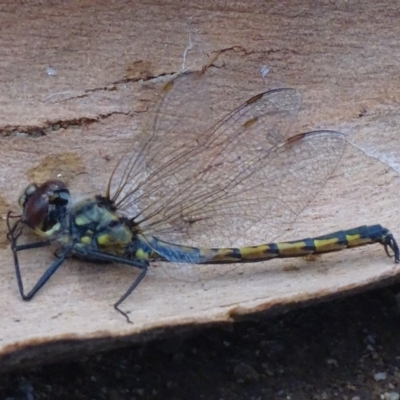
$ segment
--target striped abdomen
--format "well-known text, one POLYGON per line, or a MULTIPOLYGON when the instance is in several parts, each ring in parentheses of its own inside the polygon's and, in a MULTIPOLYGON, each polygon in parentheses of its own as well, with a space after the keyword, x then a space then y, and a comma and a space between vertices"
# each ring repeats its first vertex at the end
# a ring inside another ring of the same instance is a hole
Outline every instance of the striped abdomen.
POLYGON ((149 259, 162 259, 173 262, 199 263, 227 263, 250 262, 269 260, 275 258, 280 258, 299 257, 314 254, 321 254, 370 244, 379 243, 383 245, 387 254, 389 255, 388 248, 393 251, 396 263, 400 261, 399 249, 395 240, 389 230, 379 225, 373 225, 371 226, 362 226, 352 229, 337 232, 313 238, 308 238, 300 240, 265 244, 256 246, 236 248, 213 248, 205 249, 177 245, 168 243, 160 240, 154 237, 148 240, 148 245, 153 251, 148 253, 149 259))

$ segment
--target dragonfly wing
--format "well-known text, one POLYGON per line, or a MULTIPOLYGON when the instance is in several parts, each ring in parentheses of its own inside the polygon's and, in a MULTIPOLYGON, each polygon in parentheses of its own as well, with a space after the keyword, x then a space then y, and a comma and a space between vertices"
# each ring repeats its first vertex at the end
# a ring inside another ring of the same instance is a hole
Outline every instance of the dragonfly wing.
MULTIPOLYGON (((184 74, 167 87, 156 113, 152 130, 139 140, 140 144, 132 155, 127 155, 132 167, 126 169, 122 181, 128 190, 122 191, 117 199, 119 208, 123 210, 135 210, 134 217, 145 232, 158 235, 163 239, 194 245, 207 234, 211 245, 215 245, 215 238, 227 245, 243 235, 239 232, 232 232, 232 221, 246 221, 245 226, 252 225, 255 219, 254 210, 255 194, 250 192, 260 186, 259 178, 265 179, 268 172, 264 170, 271 160, 269 155, 278 144, 285 140, 288 129, 301 104, 301 97, 298 91, 291 89, 282 89, 271 91, 255 96, 215 123, 211 129, 204 130, 204 121, 200 121, 200 128, 195 125, 200 111, 192 118, 179 115, 171 119, 167 116, 176 108, 181 90, 190 91, 191 84, 202 88, 202 81, 197 74, 184 74)), ((263 209, 275 208, 271 196, 263 209)), ((180 113, 187 113, 186 109, 194 106, 183 105, 180 113)), ((207 97, 205 90, 201 97, 207 97)), ((197 108, 203 108, 201 101, 197 108)), ((266 218, 273 218, 272 213, 266 218)), ((262 209, 258 215, 263 215, 262 209)))
POLYGON ((196 145, 196 138, 212 124, 212 112, 210 104, 209 88, 210 84, 203 72, 188 72, 179 75, 161 88, 158 102, 147 112, 146 119, 138 135, 133 138, 133 143, 126 151, 109 182, 109 190, 107 194, 113 199, 121 210, 131 211, 131 207, 143 202, 138 199, 138 193, 145 189, 150 196, 152 187, 157 180, 157 176, 163 177, 161 170, 181 153, 189 150, 196 145))
MULTIPOLYGON (((237 149, 231 159, 225 160, 227 168, 223 168, 219 159, 215 159, 215 169, 211 167, 203 179, 204 185, 203 189, 194 189, 192 194, 197 200, 197 204, 188 204, 186 211, 181 213, 181 223, 187 223, 188 236, 198 238, 206 232, 214 247, 254 245, 275 240, 281 234, 292 226, 297 217, 325 184, 337 166, 344 152, 346 140, 343 134, 333 131, 315 131, 294 136, 272 147, 254 146, 253 151, 249 145, 250 139, 244 136, 238 148, 246 149, 245 154, 238 154, 237 149)), ((225 152, 231 155, 234 151, 232 147, 225 152)))

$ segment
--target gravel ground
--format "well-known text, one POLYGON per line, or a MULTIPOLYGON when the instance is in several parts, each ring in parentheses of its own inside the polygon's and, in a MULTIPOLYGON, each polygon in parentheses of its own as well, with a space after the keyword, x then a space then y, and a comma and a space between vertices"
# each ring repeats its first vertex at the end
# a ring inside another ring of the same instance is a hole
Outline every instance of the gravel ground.
POLYGON ((253 319, 226 326, 194 330, 187 334, 128 348, 69 361, 0 375, 0 399, 58 399, 96 399, 123 400, 146 399, 273 399, 316 400, 329 399, 352 400, 398 400, 400 391, 400 321, 399 308, 396 299, 400 286, 396 286, 289 312, 283 316, 269 317, 259 315, 253 319))

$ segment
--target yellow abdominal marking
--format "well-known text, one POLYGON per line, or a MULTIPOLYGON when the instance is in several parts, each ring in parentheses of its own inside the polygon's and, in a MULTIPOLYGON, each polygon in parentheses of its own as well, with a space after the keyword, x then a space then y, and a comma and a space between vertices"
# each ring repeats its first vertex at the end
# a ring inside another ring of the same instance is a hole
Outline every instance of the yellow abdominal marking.
POLYGON ((242 257, 247 260, 254 259, 267 258, 271 258, 275 257, 275 255, 271 253, 268 254, 269 249, 270 251, 270 246, 266 245, 259 245, 261 246, 248 247, 244 247, 239 249, 242 257))
POLYGON ((307 255, 311 253, 312 251, 307 245, 307 243, 303 241, 300 241, 296 242, 287 242, 277 243, 278 250, 280 256, 297 256, 307 255))
POLYGON ((355 247, 370 243, 370 239, 368 238, 363 238, 359 235, 347 235, 348 244, 346 245, 349 247, 355 247))

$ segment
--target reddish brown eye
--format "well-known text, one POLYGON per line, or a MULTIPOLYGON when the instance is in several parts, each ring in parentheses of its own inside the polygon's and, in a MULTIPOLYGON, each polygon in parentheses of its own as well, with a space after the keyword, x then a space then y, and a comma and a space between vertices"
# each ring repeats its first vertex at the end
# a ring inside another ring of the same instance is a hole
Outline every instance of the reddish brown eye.
POLYGON ((49 198, 47 194, 40 191, 41 190, 37 190, 27 198, 24 203, 23 214, 23 218, 28 225, 32 227, 41 227, 43 222, 48 215, 49 205, 49 198))
POLYGON ((46 230, 57 221, 52 221, 53 217, 49 214, 59 206, 65 207, 68 202, 69 194, 67 187, 63 182, 55 180, 49 180, 39 186, 35 184, 29 185, 20 198, 19 202, 23 209, 23 218, 26 223, 33 228, 42 229, 46 230))
POLYGON ((68 193, 67 187, 64 182, 56 180, 50 180, 43 183, 40 187, 39 185, 38 190, 42 192, 47 194, 51 200, 57 198, 58 198, 60 192, 67 191, 68 193))

